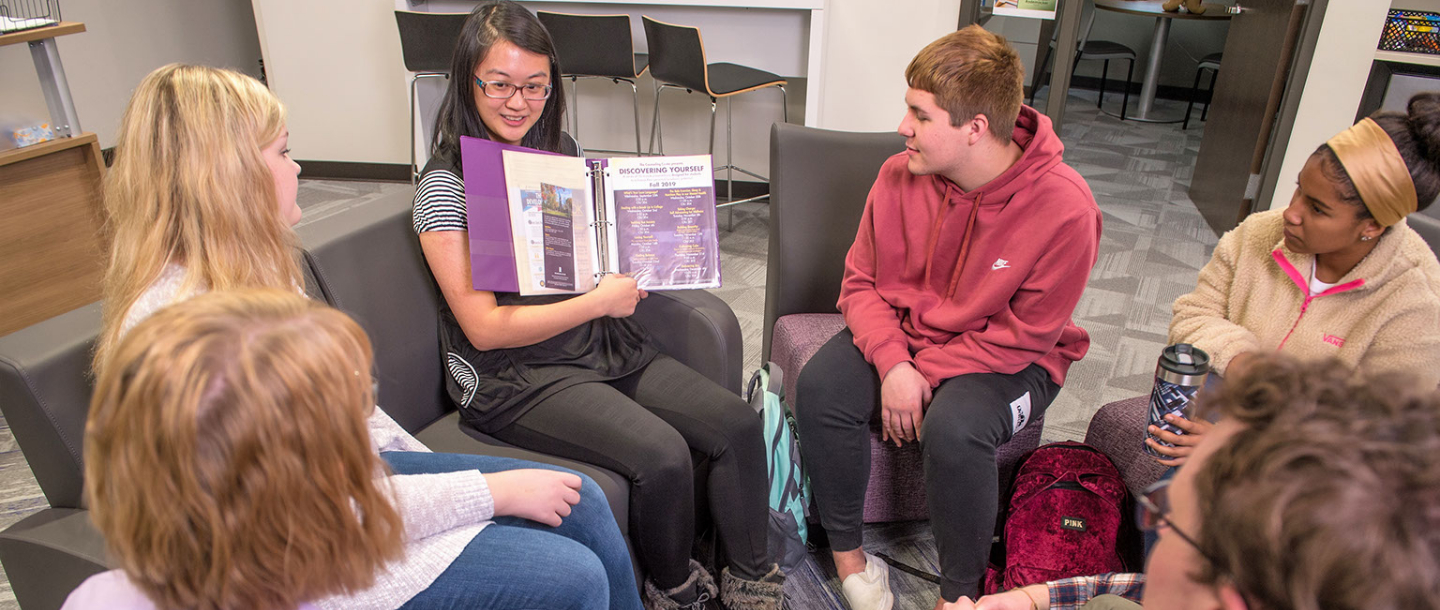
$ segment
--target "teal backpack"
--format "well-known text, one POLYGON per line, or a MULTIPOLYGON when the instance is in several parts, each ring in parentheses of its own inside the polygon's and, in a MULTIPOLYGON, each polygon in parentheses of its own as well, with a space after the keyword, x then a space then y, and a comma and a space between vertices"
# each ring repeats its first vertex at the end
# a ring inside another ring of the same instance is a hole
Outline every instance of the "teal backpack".
POLYGON ((762 431, 766 446, 769 488, 769 520, 768 545, 771 558, 788 574, 803 562, 807 554, 808 529, 806 521, 809 511, 811 496, 809 481, 803 470, 794 416, 783 399, 783 373, 772 361, 754 372, 749 382, 747 394, 751 405, 762 417, 762 431))

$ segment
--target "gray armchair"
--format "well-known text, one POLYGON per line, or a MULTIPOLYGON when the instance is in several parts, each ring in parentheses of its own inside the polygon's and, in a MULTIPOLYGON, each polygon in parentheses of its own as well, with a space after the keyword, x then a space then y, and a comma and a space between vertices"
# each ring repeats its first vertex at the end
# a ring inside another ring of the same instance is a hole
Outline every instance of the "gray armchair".
MULTIPOLYGON (((563 465, 589 474, 603 487, 622 531, 629 539, 628 482, 616 472, 515 448, 460 425, 458 416, 445 393, 437 330, 436 292, 410 225, 411 191, 407 190, 334 211, 314 213, 297 229, 308 251, 306 259, 310 292, 352 315, 368 332, 375 347, 382 408, 435 451, 509 456, 563 465)), ((82 438, 91 392, 89 369, 92 345, 101 327, 98 303, 0 337, 0 406, 50 506, 0 532, 0 558, 19 603, 26 610, 57 609, 72 589, 90 575, 107 569, 102 538, 90 523, 83 496, 82 438)), ((741 382, 741 342, 737 318, 724 302, 706 292, 656 293, 637 309, 636 317, 659 338, 664 351, 738 394, 741 382)))

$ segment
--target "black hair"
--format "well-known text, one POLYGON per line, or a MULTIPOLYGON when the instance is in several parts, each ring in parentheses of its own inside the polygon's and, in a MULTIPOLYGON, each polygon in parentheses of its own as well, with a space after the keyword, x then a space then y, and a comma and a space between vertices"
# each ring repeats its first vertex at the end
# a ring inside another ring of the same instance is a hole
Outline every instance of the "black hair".
MULTIPOLYGON (((1406 112, 1378 112, 1370 116, 1389 136, 1396 145, 1413 181, 1417 197, 1417 211, 1427 209, 1440 194, 1440 91, 1415 94, 1408 102, 1406 112)), ((1320 156, 1322 173, 1336 185, 1343 200, 1359 208, 1357 214, 1360 219, 1372 218, 1371 214, 1359 195, 1351 179, 1329 144, 1322 144, 1314 154, 1320 156)))
POLYGON ((437 116, 432 148, 432 155, 449 159, 458 166, 460 136, 492 139, 480 116, 474 98, 474 71, 497 42, 506 41, 528 52, 546 56, 549 62, 551 93, 538 120, 520 141, 522 146, 554 152, 561 151, 562 118, 565 111, 564 89, 561 85, 557 54, 551 36, 535 15, 521 5, 509 0, 480 4, 472 11, 464 24, 453 54, 447 88, 437 116))

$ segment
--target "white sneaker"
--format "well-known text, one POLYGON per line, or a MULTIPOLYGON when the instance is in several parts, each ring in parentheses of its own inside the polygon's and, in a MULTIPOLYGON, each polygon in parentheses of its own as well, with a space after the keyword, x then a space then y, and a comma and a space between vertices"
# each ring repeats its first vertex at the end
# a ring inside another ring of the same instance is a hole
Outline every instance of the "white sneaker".
POLYGON ((889 574, 888 566, 881 560, 866 552, 866 570, 849 576, 842 581, 842 592, 851 610, 893 610, 894 599, 888 578, 889 574))

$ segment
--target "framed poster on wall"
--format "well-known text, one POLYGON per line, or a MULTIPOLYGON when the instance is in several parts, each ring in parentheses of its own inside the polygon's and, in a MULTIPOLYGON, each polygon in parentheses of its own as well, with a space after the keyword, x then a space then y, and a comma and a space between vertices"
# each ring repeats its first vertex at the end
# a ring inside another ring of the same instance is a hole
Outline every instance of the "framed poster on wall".
POLYGON ((1052 20, 1056 18, 1057 0, 986 0, 991 5, 992 15, 1001 16, 1010 16, 1052 20))

